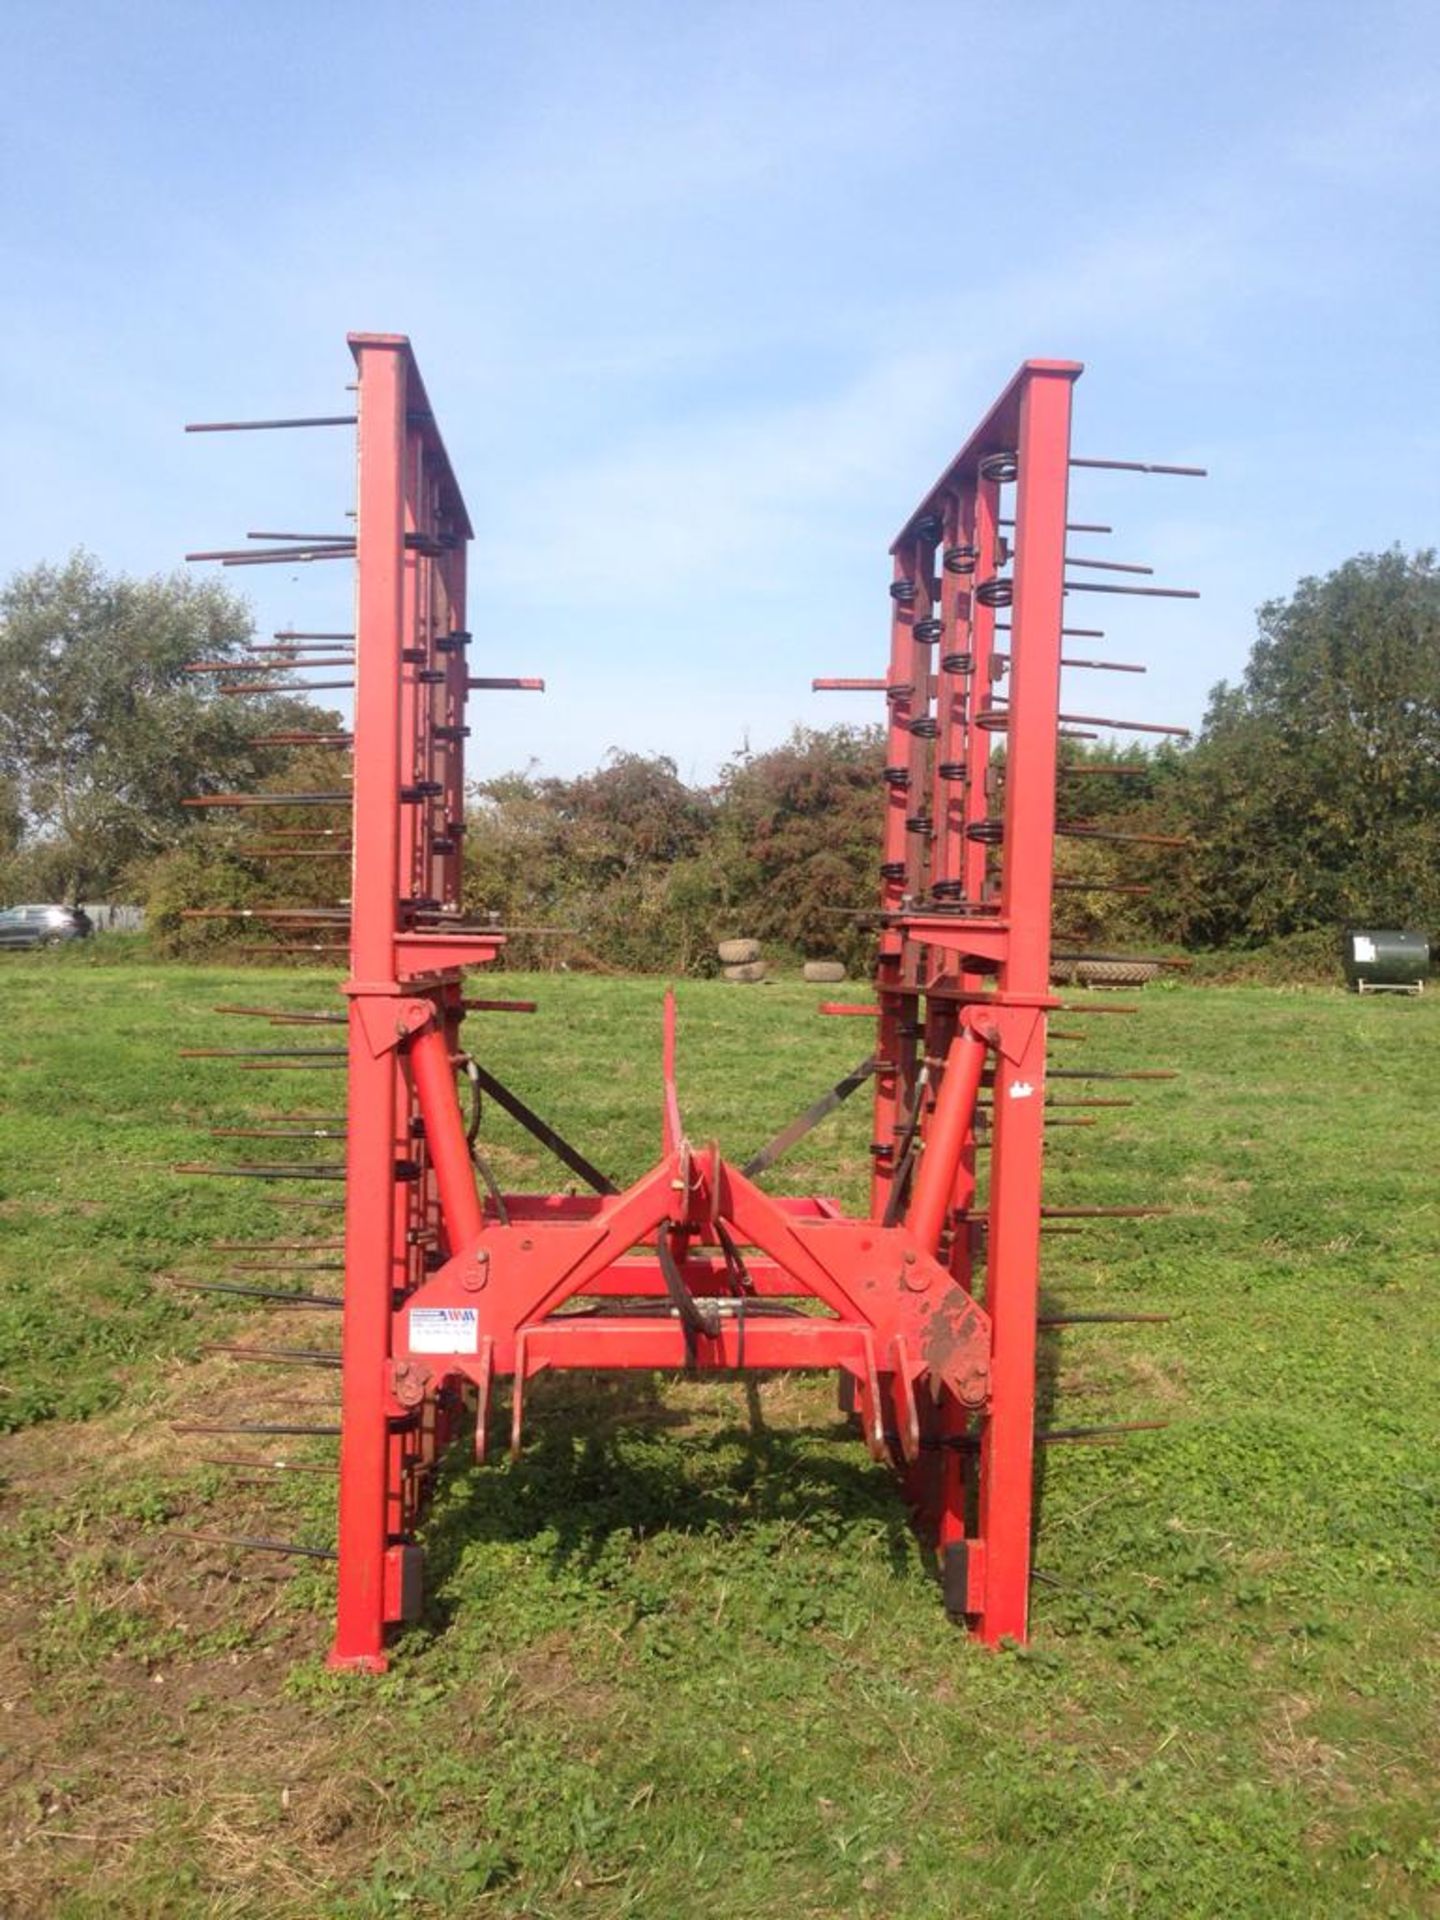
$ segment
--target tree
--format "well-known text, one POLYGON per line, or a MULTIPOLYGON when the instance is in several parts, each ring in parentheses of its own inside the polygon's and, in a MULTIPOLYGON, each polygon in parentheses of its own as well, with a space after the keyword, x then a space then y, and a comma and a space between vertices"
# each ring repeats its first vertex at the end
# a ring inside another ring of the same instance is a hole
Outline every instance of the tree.
POLYGON ((236 659, 253 632, 248 605, 222 585, 178 576, 142 580, 107 575, 94 557, 78 550, 60 567, 44 564, 16 575, 0 591, 0 772, 20 827, 15 865, 41 891, 65 898, 96 897, 117 884, 129 862, 167 847, 194 823, 181 802, 200 791, 251 784, 280 765, 283 755, 256 745, 256 735, 284 726, 314 724, 315 710, 293 699, 234 700, 218 695, 214 677, 187 672, 198 661, 236 659))
POLYGON ((1269 602, 1258 612, 1259 634, 1240 686, 1218 685, 1186 774, 1197 855, 1197 887, 1186 931, 1192 940, 1257 942, 1313 928, 1366 920, 1425 926, 1440 920, 1440 571, 1430 550, 1407 555, 1397 549, 1355 557, 1323 579, 1306 578, 1289 599, 1269 602))

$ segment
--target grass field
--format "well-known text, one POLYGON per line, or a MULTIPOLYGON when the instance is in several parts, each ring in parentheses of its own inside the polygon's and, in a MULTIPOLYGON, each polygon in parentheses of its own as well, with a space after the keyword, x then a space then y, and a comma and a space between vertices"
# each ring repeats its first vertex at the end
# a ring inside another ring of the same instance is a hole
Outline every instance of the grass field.
MULTIPOLYGON (((329 1542, 333 1481, 314 1475, 237 1476, 203 1464, 172 1422, 333 1405, 332 1377, 240 1368, 201 1349, 218 1338, 331 1340, 315 1316, 223 1308, 166 1280, 222 1272, 211 1240, 326 1231, 327 1214, 275 1209, 273 1187, 174 1178, 172 1161, 250 1158, 202 1131, 277 1110, 338 1114, 342 1077, 177 1060, 184 1045, 313 1044, 308 1034, 213 1019, 217 1001, 334 1005, 326 978, 100 965, 44 956, 4 961, 0 1294, 4 1526, 0 1614, 0 1914, 8 1916, 583 1916, 585 1920, 951 1920, 986 1915, 1404 1915, 1440 1912, 1436 1803, 1436 1250, 1440 1237, 1440 1006, 1311 992, 1149 990, 1135 1019, 1065 1020, 1089 1037, 1055 1046, 1056 1065, 1177 1065, 1183 1079, 1136 1088, 1136 1105, 1052 1136, 1050 1199, 1168 1201, 1171 1216, 1046 1239, 1047 1300, 1171 1312, 1168 1326, 1070 1329, 1047 1344, 1047 1422, 1168 1417, 1170 1427, 1117 1446, 1045 1450, 1033 1645, 988 1655, 948 1629, 884 1473, 835 1422, 833 1382, 537 1384, 523 1463, 453 1471, 432 1514, 429 1612, 380 1681, 328 1675, 329 1568, 233 1554, 174 1537, 184 1527, 329 1542)), ((659 982, 507 980, 542 1001, 537 1020, 490 1020, 486 1057, 616 1176, 635 1175, 658 1150, 659 982)), ((815 1018, 813 989, 681 986, 681 1091, 691 1132, 744 1155, 866 1050, 861 1024, 815 1018)), ((857 1101, 770 1180, 856 1199, 868 1129, 857 1101)), ((559 1184, 518 1136, 493 1134, 505 1179, 559 1184)))

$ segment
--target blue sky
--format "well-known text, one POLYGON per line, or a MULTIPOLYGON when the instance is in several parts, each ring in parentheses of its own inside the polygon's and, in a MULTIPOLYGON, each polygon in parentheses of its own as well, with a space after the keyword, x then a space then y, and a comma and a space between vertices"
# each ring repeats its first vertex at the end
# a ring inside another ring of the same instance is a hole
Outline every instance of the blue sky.
MULTIPOLYGON (((1205 591, 1201 603, 1105 606, 1111 653, 1150 662, 1150 680, 1076 675, 1071 708, 1195 723, 1212 684, 1244 666, 1258 603, 1366 548, 1436 542, 1440 519, 1440 7, 1428 4, 870 4, 445 4, 35 4, 5 10, 4 269, 2 573, 87 545, 111 567, 150 573, 257 526, 337 527, 352 488, 344 433, 186 439, 186 418, 343 410, 347 329, 407 331, 414 342, 478 529, 471 571, 476 670, 545 674, 548 696, 491 696, 470 741, 472 775, 528 763, 578 771, 617 747, 667 752, 700 779, 743 743, 769 746, 797 723, 876 717, 872 701, 808 693, 812 674, 878 672, 885 652, 888 538, 1018 362, 1031 354, 1082 359, 1075 451, 1206 464, 1208 482, 1076 477, 1071 515, 1116 523, 1104 551, 1205 591)), ((344 568, 238 573, 263 627, 349 625, 344 568)))

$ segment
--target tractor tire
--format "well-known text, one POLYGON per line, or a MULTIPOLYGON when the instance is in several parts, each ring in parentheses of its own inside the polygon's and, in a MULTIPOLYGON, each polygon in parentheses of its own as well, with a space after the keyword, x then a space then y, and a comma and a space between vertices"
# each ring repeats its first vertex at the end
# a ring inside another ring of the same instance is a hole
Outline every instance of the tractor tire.
POLYGON ((735 984, 756 984, 764 981, 766 973, 764 961, 754 960, 746 963, 725 965, 722 970, 724 979, 735 984))
POLYGON ((816 984, 839 984, 847 979, 846 969, 843 963, 832 961, 807 961, 803 967, 803 978, 805 982, 816 984))
POLYGON ((1075 984, 1086 987, 1134 988, 1144 986, 1159 976, 1161 969, 1157 963, 1136 961, 1081 961, 1074 965, 1075 984))
POLYGON ((719 942, 716 951, 718 957, 724 967, 748 965, 760 959, 761 949, 759 941, 751 939, 731 939, 719 942))

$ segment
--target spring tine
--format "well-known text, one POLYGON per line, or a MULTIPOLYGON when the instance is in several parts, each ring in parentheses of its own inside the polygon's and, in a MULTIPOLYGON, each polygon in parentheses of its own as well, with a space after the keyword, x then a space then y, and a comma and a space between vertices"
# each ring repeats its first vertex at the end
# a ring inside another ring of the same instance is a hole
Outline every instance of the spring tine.
POLYGON ((275 1024, 345 1024, 347 1015, 323 1011, 279 1009, 228 1004, 220 1004, 210 1010, 217 1015, 264 1018, 275 1024))
POLYGON ((1148 667, 1143 664, 1078 658, 1062 656, 1060 663, 1062 667, 1078 670, 1115 672, 1144 675, 1148 672, 1148 667))
POLYGON ((1155 568, 1147 565, 1134 563, 1122 563, 1111 560, 1079 557, 1067 554, 1064 561, 1067 566, 1090 568, 1100 570, 1152 576, 1155 568))
MULTIPOLYGON (((298 641, 354 641, 356 637, 354 630, 342 631, 286 630, 274 630, 272 637, 274 641, 288 644, 298 641)), ((252 650, 262 650, 264 643, 252 643, 252 650)))
POLYGON ((1107 1312, 1062 1313, 1039 1316, 1037 1324, 1044 1329, 1054 1329, 1083 1324, 1154 1324, 1169 1323, 1174 1316, 1164 1313, 1107 1312))
POLYGON ((1051 884, 1056 891, 1094 892, 1102 891, 1140 897, 1148 896, 1154 889, 1147 885, 1101 881, 1075 880, 1056 878, 1051 884))
POLYGON ((343 1272, 345 1263, 341 1261, 234 1261, 227 1270, 232 1273, 270 1273, 286 1276, 304 1275, 326 1272, 343 1272))
MULTIPOLYGON (((345 732, 327 733, 293 730, 251 736, 254 745, 271 747, 306 746, 348 750, 353 744, 353 734, 345 732)), ((334 831, 329 829, 317 829, 314 831, 334 831)))
POLYGON ((279 1541, 260 1538, 230 1537, 187 1529, 169 1527, 164 1530, 171 1536, 239 1551, 260 1551, 332 1561, 338 1560, 338 1553, 333 1549, 316 1547, 302 1543, 279 1541))
POLYGON ((175 1279, 169 1283, 184 1290, 264 1300, 272 1303, 340 1310, 344 1304, 341 1297, 260 1287, 224 1282, 201 1282, 175 1279))
POLYGON ((327 1047, 310 1048, 234 1049, 219 1048, 178 1050, 177 1057, 183 1059, 208 1059, 223 1058, 246 1059, 301 1059, 346 1057, 345 1050, 327 1047))
POLYGON ((222 1354, 235 1358, 275 1364, 311 1366, 338 1371, 342 1365, 340 1353, 306 1349, 254 1348, 238 1343, 211 1342, 203 1345, 201 1350, 207 1353, 222 1354))
POLYGON ((1060 1003, 1059 1010, 1069 1014, 1092 1016, 1121 1016, 1138 1014, 1140 1010, 1137 1006, 1129 1004, 1121 1005, 1090 1005, 1079 1003, 1060 1003))
POLYGON ((335 1477, 339 1470, 337 1465, 302 1462, 283 1459, 256 1459, 245 1456, 197 1456, 191 1456, 195 1464, 255 1471, 278 1471, 335 1477))
MULTIPOLYGON (((1104 535, 1113 533, 1113 526, 1101 523, 1083 523, 1066 521, 1065 531, 1091 533, 1104 535)), ((1016 524, 1014 518, 1000 517, 996 523, 999 528, 1013 528, 1016 524)))
POLYGON ((461 1008, 467 1012, 497 1012, 521 1014, 534 1014, 538 1009, 538 1003, 533 1001, 522 1001, 473 998, 463 998, 460 1002, 461 1008))
POLYGON ((348 788, 339 790, 292 793, 230 793, 190 797, 181 801, 182 806, 193 808, 230 807, 350 806, 352 796, 348 788))
POLYGON ((231 432, 273 430, 350 425, 357 424, 358 414, 283 418, 243 421, 222 421, 186 423, 184 430, 189 433, 231 432))
POLYGON ((1074 591, 1145 597, 1160 597, 1191 600, 1198 600, 1201 596, 1199 590, 1166 588, 1162 587, 1124 585, 1116 583, 1082 582, 1066 578, 1063 584, 1066 592, 1074 591))
POLYGON ((353 531, 339 534, 303 534, 291 532, 246 531, 244 538, 254 541, 280 541, 299 542, 303 544, 332 544, 340 542, 353 542, 355 537, 353 531))
POLYGON ((821 677, 812 679, 811 690, 815 692, 822 691, 847 691, 884 692, 888 683, 883 678, 821 677))
POLYGON ((473 691, 545 691, 545 682, 543 678, 500 677, 491 676, 487 677, 467 677, 466 688, 473 691))
POLYGON ((215 675, 234 674, 241 671, 262 671, 266 672, 349 666, 355 663, 352 655, 327 654, 302 656, 294 655, 274 659, 244 658, 229 661, 201 662, 188 664, 182 670, 192 675, 215 675))
POLYGON ((225 1423, 183 1422, 171 1424, 171 1431, 182 1435, 208 1434, 212 1435, 246 1433, 273 1436, 338 1438, 341 1430, 338 1425, 319 1425, 269 1422, 225 1423))
POLYGON ((346 1138, 346 1129, 342 1126, 331 1128, 324 1127, 310 1128, 230 1128, 220 1127, 207 1129, 209 1136, 215 1138, 295 1139, 310 1140, 336 1140, 346 1138))
POLYGON ((1115 730, 1150 733, 1185 738, 1191 738, 1191 730, 1185 727, 1116 719, 1099 716, 1087 716, 1061 713, 1058 717, 1062 722, 1083 725, 1099 726, 1115 730))
POLYGON ((230 1166, 208 1166, 181 1162, 170 1170, 179 1175, 209 1177, 235 1177, 268 1180, 292 1180, 344 1181, 346 1175, 343 1163, 328 1165, 282 1165, 241 1164, 230 1166))
POLYGON ((1177 1070, 1132 1070, 1128 1071, 1101 1069, 1050 1069, 1047 1077, 1051 1079, 1062 1078, 1114 1081, 1166 1081, 1179 1079, 1180 1075, 1177 1070))
POLYGON ((336 1251, 343 1250, 344 1242, 340 1239, 321 1241, 307 1240, 279 1240, 232 1242, 224 1241, 211 1243, 211 1251, 234 1253, 336 1251))
POLYGON ((1105 1425, 1065 1428, 1037 1429, 1035 1435, 1036 1443, 1045 1444, 1076 1442, 1096 1442, 1135 1432, 1162 1430, 1168 1428, 1171 1423, 1167 1420, 1153 1420, 1116 1423, 1105 1425))
POLYGON ((266 683, 221 686, 216 691, 223 696, 282 694, 289 696, 316 691, 354 688, 354 680, 336 680, 327 682, 309 682, 284 686, 277 686, 266 683))
POLYGON ((1068 462, 1071 467, 1187 477, 1208 477, 1208 470, 1198 467, 1072 456, 1068 462))

